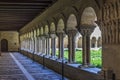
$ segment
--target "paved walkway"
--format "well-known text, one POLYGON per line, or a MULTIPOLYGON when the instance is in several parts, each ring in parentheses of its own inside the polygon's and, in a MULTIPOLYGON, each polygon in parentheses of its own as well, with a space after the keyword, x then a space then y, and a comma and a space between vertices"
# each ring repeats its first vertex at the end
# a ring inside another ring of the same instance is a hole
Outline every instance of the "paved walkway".
MULTIPOLYGON (((23 55, 16 52, 13 53, 2 53, 2 56, 0 56, 0 80, 61 80, 61 75, 58 74, 51 70, 46 68, 44 69, 42 68, 44 67, 36 62, 34 62, 30 59, 23 55)), ((67 80, 69 79, 64 79, 67 80)))

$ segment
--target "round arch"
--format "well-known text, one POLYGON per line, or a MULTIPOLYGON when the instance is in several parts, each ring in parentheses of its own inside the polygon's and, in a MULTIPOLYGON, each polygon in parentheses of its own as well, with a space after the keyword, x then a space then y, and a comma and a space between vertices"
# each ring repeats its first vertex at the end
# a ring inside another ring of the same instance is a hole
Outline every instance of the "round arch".
POLYGON ((40 35, 43 35, 43 27, 41 27, 40 30, 40 35))
POLYGON ((96 37, 92 37, 91 42, 91 47, 94 48, 95 48, 96 41, 96 37))
POLYGON ((67 21, 67 30, 69 30, 76 29, 77 23, 77 19, 75 15, 74 14, 70 14, 67 21))
POLYGON ((86 7, 82 13, 81 18, 81 22, 80 20, 81 25, 96 25, 95 22, 96 20, 97 22, 97 17, 95 12, 93 8, 91 7, 86 7))
POLYGON ((53 21, 50 25, 50 32, 55 32, 55 23, 53 21))
POLYGON ((82 48, 82 37, 83 36, 79 37, 78 46, 78 48, 82 48))
POLYGON ((4 52, 8 52, 8 40, 6 39, 2 39, 1 42, 1 51, 4 52))
POLYGON ((31 38, 33 38, 33 31, 31 31, 31 38))
POLYGON ((65 25, 63 19, 61 19, 63 18, 59 19, 57 26, 57 32, 64 32, 64 29, 65 25))
POLYGON ((45 29, 44 33, 47 35, 49 32, 49 30, 48 25, 45 25, 45 29))
POLYGON ((37 28, 37 36, 41 35, 40 34, 39 28, 37 28))
POLYGON ((62 13, 64 17, 64 21, 67 26, 66 22, 67 23, 68 19, 72 13, 73 14, 74 14, 77 20, 77 23, 81 22, 80 21, 79 15, 78 12, 79 12, 77 8, 78 7, 72 6, 70 7, 66 7, 68 8, 64 9, 62 13))
POLYGON ((35 29, 34 32, 34 37, 36 37, 37 33, 37 29, 35 29))
POLYGON ((100 36, 97 41, 97 47, 102 47, 102 38, 100 36))
MULTIPOLYGON (((81 22, 81 18, 84 11, 85 11, 85 9, 90 7, 93 9, 96 15, 97 19, 99 20, 101 18, 101 15, 100 15, 100 8, 99 8, 100 6, 97 4, 95 0, 91 0, 90 2, 89 0, 83 0, 81 1, 81 4, 84 4, 84 5, 79 5, 80 3, 77 4, 79 8, 78 10, 79 10, 79 13, 78 13, 79 14, 80 22, 81 22)), ((81 24, 81 23, 80 24, 81 24)))

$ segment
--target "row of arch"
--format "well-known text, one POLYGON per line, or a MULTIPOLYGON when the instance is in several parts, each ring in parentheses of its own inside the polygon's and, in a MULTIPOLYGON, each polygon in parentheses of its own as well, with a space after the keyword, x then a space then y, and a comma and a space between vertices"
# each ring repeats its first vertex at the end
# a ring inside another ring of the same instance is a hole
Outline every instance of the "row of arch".
POLYGON ((58 59, 63 59, 64 57, 64 38, 67 34, 68 38, 68 48, 69 52, 68 57, 68 62, 70 63, 74 63, 75 61, 75 37, 77 33, 81 33, 82 37, 83 41, 82 39, 83 56, 83 65, 90 65, 90 55, 87 54, 90 54, 90 47, 88 42, 91 41, 88 38, 88 36, 90 36, 94 29, 97 24, 95 22, 97 19, 96 14, 93 8, 91 7, 87 7, 83 12, 82 16, 81 17, 81 25, 79 28, 78 25, 80 23, 78 23, 76 15, 73 13, 70 14, 66 22, 63 17, 58 20, 58 24, 56 25, 54 20, 49 24, 51 25, 44 25, 44 27, 42 26, 39 28, 33 30, 20 36, 21 48, 21 50, 29 51, 29 50, 33 52, 31 53, 38 54, 45 54, 47 56, 56 57, 56 37, 58 36, 59 39, 57 43, 59 44, 59 50, 58 59), (87 46, 85 48, 85 45, 89 45, 87 46))

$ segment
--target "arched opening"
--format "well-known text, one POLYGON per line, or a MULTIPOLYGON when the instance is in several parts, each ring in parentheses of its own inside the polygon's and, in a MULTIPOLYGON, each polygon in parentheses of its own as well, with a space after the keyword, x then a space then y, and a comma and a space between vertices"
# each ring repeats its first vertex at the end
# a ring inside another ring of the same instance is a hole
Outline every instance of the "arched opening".
POLYGON ((58 26, 57 30, 58 34, 60 32, 65 32, 63 30, 65 26, 64 27, 64 23, 63 19, 60 19, 58 22, 57 28, 58 26))
POLYGON ((64 57, 67 61, 68 59, 68 36, 67 34, 64 38, 64 57))
POLYGON ((48 25, 45 25, 45 33, 44 31, 45 35, 48 35, 49 29, 48 30, 48 25))
POLYGON ((55 29, 56 31, 55 27, 55 23, 53 21, 50 25, 50 31, 51 43, 51 57, 55 59, 56 57, 56 41, 57 37, 56 39, 55 29))
POLYGON ((82 36, 80 36, 78 40, 78 47, 81 51, 82 49, 82 36))
POLYGON ((59 37, 57 35, 55 38, 55 46, 56 52, 56 56, 58 56, 58 54, 57 54, 59 51, 59 37))
POLYGON ((68 19, 67 22, 67 30, 77 29, 76 28, 77 24, 77 20, 75 15, 73 14, 71 14, 68 19))
POLYGON ((38 44, 37 39, 37 29, 35 29, 34 32, 34 53, 37 54, 37 47, 38 49, 37 44, 38 44))
POLYGON ((8 40, 4 39, 2 39, 1 42, 1 51, 4 52, 8 52, 8 40))
POLYGON ((52 22, 50 26, 50 32, 55 32, 55 24, 52 22))
POLYGON ((77 61, 76 57, 77 58, 76 54, 77 56, 76 51, 76 38, 77 40, 76 36, 78 32, 76 28, 77 24, 77 19, 75 15, 74 14, 70 14, 69 18, 68 16, 67 25, 67 29, 66 27, 68 34, 68 61, 69 63, 73 63, 77 61))
POLYGON ((93 8, 92 7, 89 7, 85 8, 82 14, 81 19, 81 24, 84 25, 96 25, 95 22, 96 20, 97 22, 97 17, 95 12, 93 8))
POLYGON ((82 41, 81 43, 82 39, 81 37, 83 36, 78 32, 75 37, 76 37, 75 40, 75 48, 76 46, 75 55, 75 62, 78 63, 82 63, 82 41))
POLYGON ((97 41, 97 47, 100 48, 102 47, 102 38, 100 36, 97 41))
MULTIPOLYGON (((86 59, 87 57, 86 61, 88 61, 88 65, 92 65, 91 64, 95 66, 100 67, 102 66, 102 62, 101 55, 102 57, 101 50, 100 51, 97 47, 97 42, 98 36, 101 36, 101 32, 98 25, 94 22, 97 21, 97 17, 95 12, 93 8, 92 7, 89 7, 85 8, 82 14, 81 19, 81 24, 83 27, 86 26, 86 30, 89 29, 89 30, 92 29, 91 26, 95 26, 94 31, 92 30, 94 32, 88 33, 92 35, 88 36, 90 37, 89 40, 89 45, 88 43, 89 49, 86 48, 86 59)), ((82 42, 84 43, 84 41, 82 42)), ((86 44, 82 44, 84 45, 86 44)), ((83 38, 83 35, 82 36, 83 38)), ((86 43, 87 45, 87 42, 86 43)), ((84 51, 83 52, 84 54, 84 51)))
POLYGON ((33 53, 34 49, 34 43, 33 36, 33 32, 31 32, 31 50, 33 53))
POLYGON ((36 49, 37 47, 36 53, 37 51, 37 55, 39 55, 39 47, 40 49, 39 44, 39 34, 40 36, 39 32, 39 28, 38 27, 36 31, 37 33, 36 32, 37 39, 37 43, 36 47, 37 45, 36 49))
POLYGON ((96 37, 92 37, 91 42, 91 48, 95 48, 96 44, 96 37))
POLYGON ((64 38, 65 40, 64 35, 65 35, 64 28, 65 27, 64 22, 62 18, 60 18, 57 25, 57 34, 58 38, 57 43, 58 41, 59 50, 57 50, 58 55, 58 59, 61 59, 59 60, 64 59, 65 55, 64 57, 64 38))

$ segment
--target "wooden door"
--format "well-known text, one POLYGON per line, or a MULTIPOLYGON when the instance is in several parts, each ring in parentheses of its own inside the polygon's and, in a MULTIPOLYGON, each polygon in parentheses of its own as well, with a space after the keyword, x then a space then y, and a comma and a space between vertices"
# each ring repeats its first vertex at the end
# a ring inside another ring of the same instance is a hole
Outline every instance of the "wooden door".
POLYGON ((1 42, 1 51, 3 52, 7 52, 8 50, 8 41, 6 39, 2 39, 1 42))

